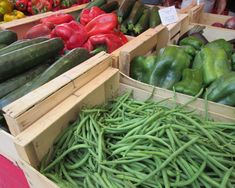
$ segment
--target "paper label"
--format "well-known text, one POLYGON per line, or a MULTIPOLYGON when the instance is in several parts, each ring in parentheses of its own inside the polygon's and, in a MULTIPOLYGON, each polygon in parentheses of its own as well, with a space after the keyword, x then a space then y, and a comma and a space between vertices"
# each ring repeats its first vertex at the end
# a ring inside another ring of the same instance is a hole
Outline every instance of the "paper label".
POLYGON ((160 20, 161 18, 162 25, 166 25, 174 23, 178 21, 178 17, 177 15, 176 8, 173 6, 165 8, 159 10, 160 20))

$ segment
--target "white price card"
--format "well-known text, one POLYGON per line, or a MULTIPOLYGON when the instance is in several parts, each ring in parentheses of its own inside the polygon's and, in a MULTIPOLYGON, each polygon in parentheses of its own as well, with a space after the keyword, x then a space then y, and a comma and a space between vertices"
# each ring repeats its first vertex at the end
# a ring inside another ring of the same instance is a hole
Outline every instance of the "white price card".
POLYGON ((165 8, 159 10, 159 13, 161 21, 163 25, 166 25, 174 23, 178 21, 178 17, 177 15, 176 8, 173 6, 165 8))

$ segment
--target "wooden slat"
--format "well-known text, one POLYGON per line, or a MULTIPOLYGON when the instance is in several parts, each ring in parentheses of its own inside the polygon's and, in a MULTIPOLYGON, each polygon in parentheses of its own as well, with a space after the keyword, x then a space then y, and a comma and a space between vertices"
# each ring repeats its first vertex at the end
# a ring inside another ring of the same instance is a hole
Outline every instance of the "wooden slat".
POLYGON ((19 162, 20 158, 20 157, 17 152, 15 147, 14 140, 13 136, 6 132, 2 130, 0 130, 0 155, 1 155, 12 161, 13 163, 17 164, 19 162))
POLYGON ((25 175, 30 186, 30 188, 60 188, 56 184, 44 176, 42 174, 25 162, 21 160, 18 164, 19 164, 19 166, 23 171, 25 175))
MULTIPOLYGON (((159 99, 166 99, 168 98, 172 100, 176 98, 176 102, 180 104, 184 104, 193 99, 193 97, 188 95, 183 94, 174 92, 169 90, 157 87, 142 83, 128 77, 123 74, 121 76, 121 83, 131 86, 135 88, 139 88, 140 89, 151 93, 154 90, 159 99)), ((235 122, 235 108, 233 107, 228 106, 212 102, 208 102, 208 114, 215 119, 218 120, 226 122, 235 122)), ((190 108, 195 109, 203 114, 205 114, 205 107, 206 103, 205 100, 201 99, 197 99, 189 105, 190 108)))
POLYGON ((189 16, 186 14, 178 14, 179 21, 175 23, 171 24, 170 23, 167 27, 169 31, 170 39, 174 37, 179 33, 183 33, 185 32, 184 28, 185 30, 185 27, 189 25, 189 16))
POLYGON ((189 17, 190 23, 199 23, 201 15, 202 15, 204 7, 202 6, 204 5, 198 5, 194 7, 189 11, 189 17))
MULTIPOLYGON (((17 149, 19 153, 23 159, 34 167, 38 166, 40 161, 49 149, 53 142, 56 136, 66 127, 67 127, 69 122, 76 119, 80 108, 85 105, 87 106, 101 104, 105 102, 107 98, 115 95, 115 90, 117 94, 119 83, 118 70, 110 67, 97 76, 91 81, 68 97, 62 102, 34 123, 27 129, 16 137, 16 143, 17 149), (111 82, 107 82, 112 76, 111 82), (108 90, 110 92, 105 92, 108 90)), ((92 74, 90 74, 92 80, 92 74)))
POLYGON ((108 67, 112 62, 112 58, 107 54, 103 52, 93 57, 74 68, 65 73, 42 86, 3 108, 4 116, 13 135, 16 135, 23 131, 35 121, 55 106, 62 101, 73 92, 84 85, 91 79, 87 72, 92 72, 92 76, 95 77, 108 67))

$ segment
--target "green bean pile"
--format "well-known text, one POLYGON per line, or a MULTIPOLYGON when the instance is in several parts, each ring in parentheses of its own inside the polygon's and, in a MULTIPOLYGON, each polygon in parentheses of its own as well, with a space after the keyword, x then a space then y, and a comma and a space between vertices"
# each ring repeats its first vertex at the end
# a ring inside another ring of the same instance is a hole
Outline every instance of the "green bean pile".
POLYGON ((183 107, 178 105, 167 107, 167 101, 157 102, 147 101, 143 102, 132 99, 129 92, 103 106, 89 109, 84 109, 80 112, 78 120, 69 126, 63 134, 59 136, 48 154, 43 160, 41 164, 41 172, 60 186, 68 188, 75 187, 80 188, 159 188, 163 187, 168 188, 172 187, 213 188, 235 188, 235 125, 231 123, 226 123, 216 122, 196 114, 192 111, 187 110, 183 107))

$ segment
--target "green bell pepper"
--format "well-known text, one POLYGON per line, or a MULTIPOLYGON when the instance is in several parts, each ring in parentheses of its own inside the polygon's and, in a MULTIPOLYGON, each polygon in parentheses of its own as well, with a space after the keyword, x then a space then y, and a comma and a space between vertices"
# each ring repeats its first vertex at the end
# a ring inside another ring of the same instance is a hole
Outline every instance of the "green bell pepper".
POLYGON ((175 91, 186 94, 194 96, 199 93, 200 89, 201 91, 203 81, 202 74, 201 70, 199 69, 188 69, 188 68, 183 71, 183 73, 182 80, 174 85, 175 91))
POLYGON ((209 47, 214 49, 215 50, 219 48, 225 50, 226 53, 229 59, 230 59, 231 56, 233 52, 233 45, 225 40, 223 39, 217 39, 219 40, 215 40, 211 42, 206 45, 205 46, 205 47, 209 47))
POLYGON ((224 75, 216 80, 209 86, 207 94, 207 98, 208 100, 223 104, 231 106, 235 106, 235 72, 231 72, 229 73, 224 75))
POLYGON ((205 45, 204 41, 203 41, 198 38, 194 36, 191 36, 187 37, 181 40, 179 43, 180 46, 188 45, 191 46, 197 50, 199 50, 205 45))
POLYGON ((131 62, 130 67, 130 77, 134 79, 145 83, 149 83, 150 77, 154 68, 155 64, 156 64, 157 56, 155 55, 151 55, 146 57, 142 56, 138 56, 134 58, 131 62))
POLYGON ((231 63, 232 61, 232 70, 235 71, 235 53, 233 53, 231 63))
POLYGON ((229 73, 231 68, 229 62, 228 58, 225 51, 224 50, 220 48, 216 48, 216 49, 208 47, 204 47, 196 56, 193 64, 193 68, 195 69, 200 68, 198 69, 202 69, 203 79, 203 83, 206 85, 208 85, 214 81, 218 78, 225 74, 229 73))
POLYGON ((190 63, 190 57, 181 47, 175 46, 167 46, 158 58, 157 61, 156 65, 150 78, 150 84, 156 86, 157 86, 168 89, 172 89, 173 85, 181 79, 183 70, 189 67, 190 63))
POLYGON ((196 49, 189 45, 184 45, 182 46, 181 46, 185 52, 191 56, 193 58, 194 58, 197 52, 196 49))

